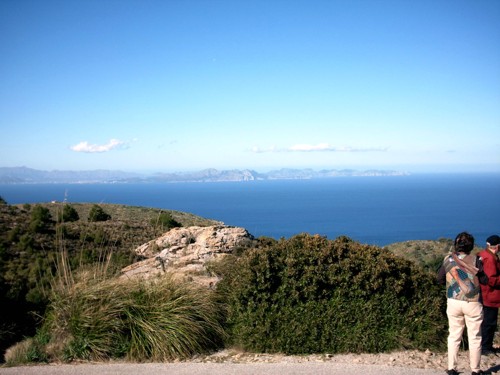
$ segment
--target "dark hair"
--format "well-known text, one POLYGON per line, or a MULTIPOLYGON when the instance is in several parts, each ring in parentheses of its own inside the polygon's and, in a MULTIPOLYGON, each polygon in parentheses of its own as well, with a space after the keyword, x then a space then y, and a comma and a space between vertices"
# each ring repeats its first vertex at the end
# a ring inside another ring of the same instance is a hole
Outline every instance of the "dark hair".
POLYGON ((474 247, 474 238, 472 235, 467 232, 460 232, 456 237, 454 243, 454 247, 456 252, 461 252, 470 253, 474 247))

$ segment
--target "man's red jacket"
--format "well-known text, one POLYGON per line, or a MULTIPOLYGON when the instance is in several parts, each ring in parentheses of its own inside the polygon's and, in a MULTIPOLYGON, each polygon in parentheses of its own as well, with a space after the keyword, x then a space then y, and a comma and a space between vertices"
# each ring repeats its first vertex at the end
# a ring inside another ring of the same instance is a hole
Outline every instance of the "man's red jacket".
POLYGON ((500 261, 496 255, 487 249, 485 249, 478 254, 482 259, 485 274, 488 276, 488 285, 481 285, 482 300, 484 306, 491 307, 500 308, 500 261))

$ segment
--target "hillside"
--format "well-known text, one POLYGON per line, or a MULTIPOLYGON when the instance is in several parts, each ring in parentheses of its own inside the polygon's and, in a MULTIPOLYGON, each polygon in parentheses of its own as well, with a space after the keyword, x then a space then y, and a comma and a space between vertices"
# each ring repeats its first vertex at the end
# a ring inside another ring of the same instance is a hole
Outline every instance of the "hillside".
MULTIPOLYGON (((65 203, 47 203, 32 205, 10 205, 0 201, 0 304, 10 307, 0 311, 0 352, 12 343, 18 341, 21 337, 32 335, 39 319, 43 314, 47 301, 47 291, 51 286, 61 252, 68 252, 71 267, 76 268, 97 262, 103 263, 111 254, 110 272, 119 273, 122 268, 142 260, 133 250, 142 245, 161 236, 170 229, 160 218, 165 214, 178 224, 184 227, 194 226, 205 227, 222 223, 183 212, 112 204, 102 204, 98 206, 111 218, 105 221, 89 221, 89 215, 96 205, 73 203, 69 204, 76 212, 79 220, 62 222, 59 218, 65 207, 65 203), (42 219, 38 216, 44 212, 48 214, 42 219)), ((389 245, 385 249, 415 262, 430 272, 449 250, 452 241, 443 239, 438 241, 410 241, 389 245)), ((261 238, 264 242, 272 239, 261 238)))
POLYGON ((61 252, 68 252, 71 269, 97 262, 103 263, 110 255, 109 272, 118 272, 123 267, 141 259, 132 251, 138 246, 161 235, 168 229, 160 219, 166 214, 177 223, 183 226, 207 226, 221 223, 182 212, 108 204, 99 205, 111 218, 105 221, 90 222, 88 218, 94 204, 71 204, 72 208, 77 212, 79 219, 71 222, 56 222, 63 209, 64 203, 46 203, 34 205, 8 205, 0 200, 0 304, 10 308, 0 310, 0 352, 11 343, 17 341, 20 337, 33 334, 36 323, 43 314, 47 301, 46 297, 57 268, 61 252))
MULTIPOLYGON (((111 216, 111 220, 94 222, 89 222, 88 217, 94 204, 82 203, 71 203, 70 206, 74 208, 78 214, 79 220, 72 222, 58 223, 66 227, 68 235, 64 236, 65 243, 69 251, 81 250, 88 240, 82 241, 84 236, 91 236, 97 231, 102 231, 106 233, 106 244, 112 244, 117 251, 132 250, 137 246, 161 234, 164 229, 157 222, 161 213, 167 213, 183 226, 205 226, 219 224, 220 222, 204 218, 184 212, 143 207, 128 206, 116 204, 98 204, 102 209, 111 216)), ((40 206, 49 210, 52 220, 56 220, 58 216, 62 211, 65 203, 42 203, 35 205, 0 205, 0 238, 15 232, 21 234, 28 231, 33 207, 40 206)), ((54 245, 50 243, 54 238, 56 227, 55 222, 45 233, 37 233, 36 239, 42 241, 44 249, 52 249, 54 245)))
POLYGON ((445 256, 451 249, 453 242, 451 239, 445 239, 443 238, 436 241, 424 240, 417 240, 394 243, 384 247, 396 255, 403 257, 412 261, 424 268, 430 271, 435 271, 442 261, 445 256))
MULTIPOLYGON (((444 257, 452 250, 453 243, 452 239, 441 238, 436 241, 426 240, 417 240, 400 242, 391 244, 384 248, 397 255, 412 261, 430 272, 435 272, 442 262, 444 257)), ((476 243, 473 253, 476 253, 482 250, 476 243)))

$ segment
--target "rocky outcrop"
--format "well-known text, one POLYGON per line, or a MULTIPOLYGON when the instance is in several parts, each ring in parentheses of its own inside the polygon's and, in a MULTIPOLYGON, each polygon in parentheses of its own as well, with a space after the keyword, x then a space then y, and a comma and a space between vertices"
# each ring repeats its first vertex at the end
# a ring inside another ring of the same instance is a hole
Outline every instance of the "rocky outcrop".
POLYGON ((206 263, 231 253, 236 248, 249 246, 255 238, 245 228, 220 225, 216 226, 202 227, 195 226, 175 228, 167 232, 160 237, 138 247, 135 252, 146 259, 122 269, 123 277, 134 277, 138 276, 147 277, 167 272, 180 276, 186 277, 192 280, 211 287, 218 282, 218 278, 207 271, 206 263))

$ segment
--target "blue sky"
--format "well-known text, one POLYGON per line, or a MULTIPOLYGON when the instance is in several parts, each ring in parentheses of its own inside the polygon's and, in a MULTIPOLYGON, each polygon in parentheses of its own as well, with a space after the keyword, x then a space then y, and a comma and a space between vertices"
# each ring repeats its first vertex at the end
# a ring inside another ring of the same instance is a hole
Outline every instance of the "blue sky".
POLYGON ((285 1, 272 0, 234 1, 71 0, 51 1, 1 0, 0 5, 0 167, 26 166, 46 170, 117 169, 127 171, 184 171, 208 168, 269 170, 274 168, 393 169, 415 172, 500 171, 500 1, 423 0, 285 1))

